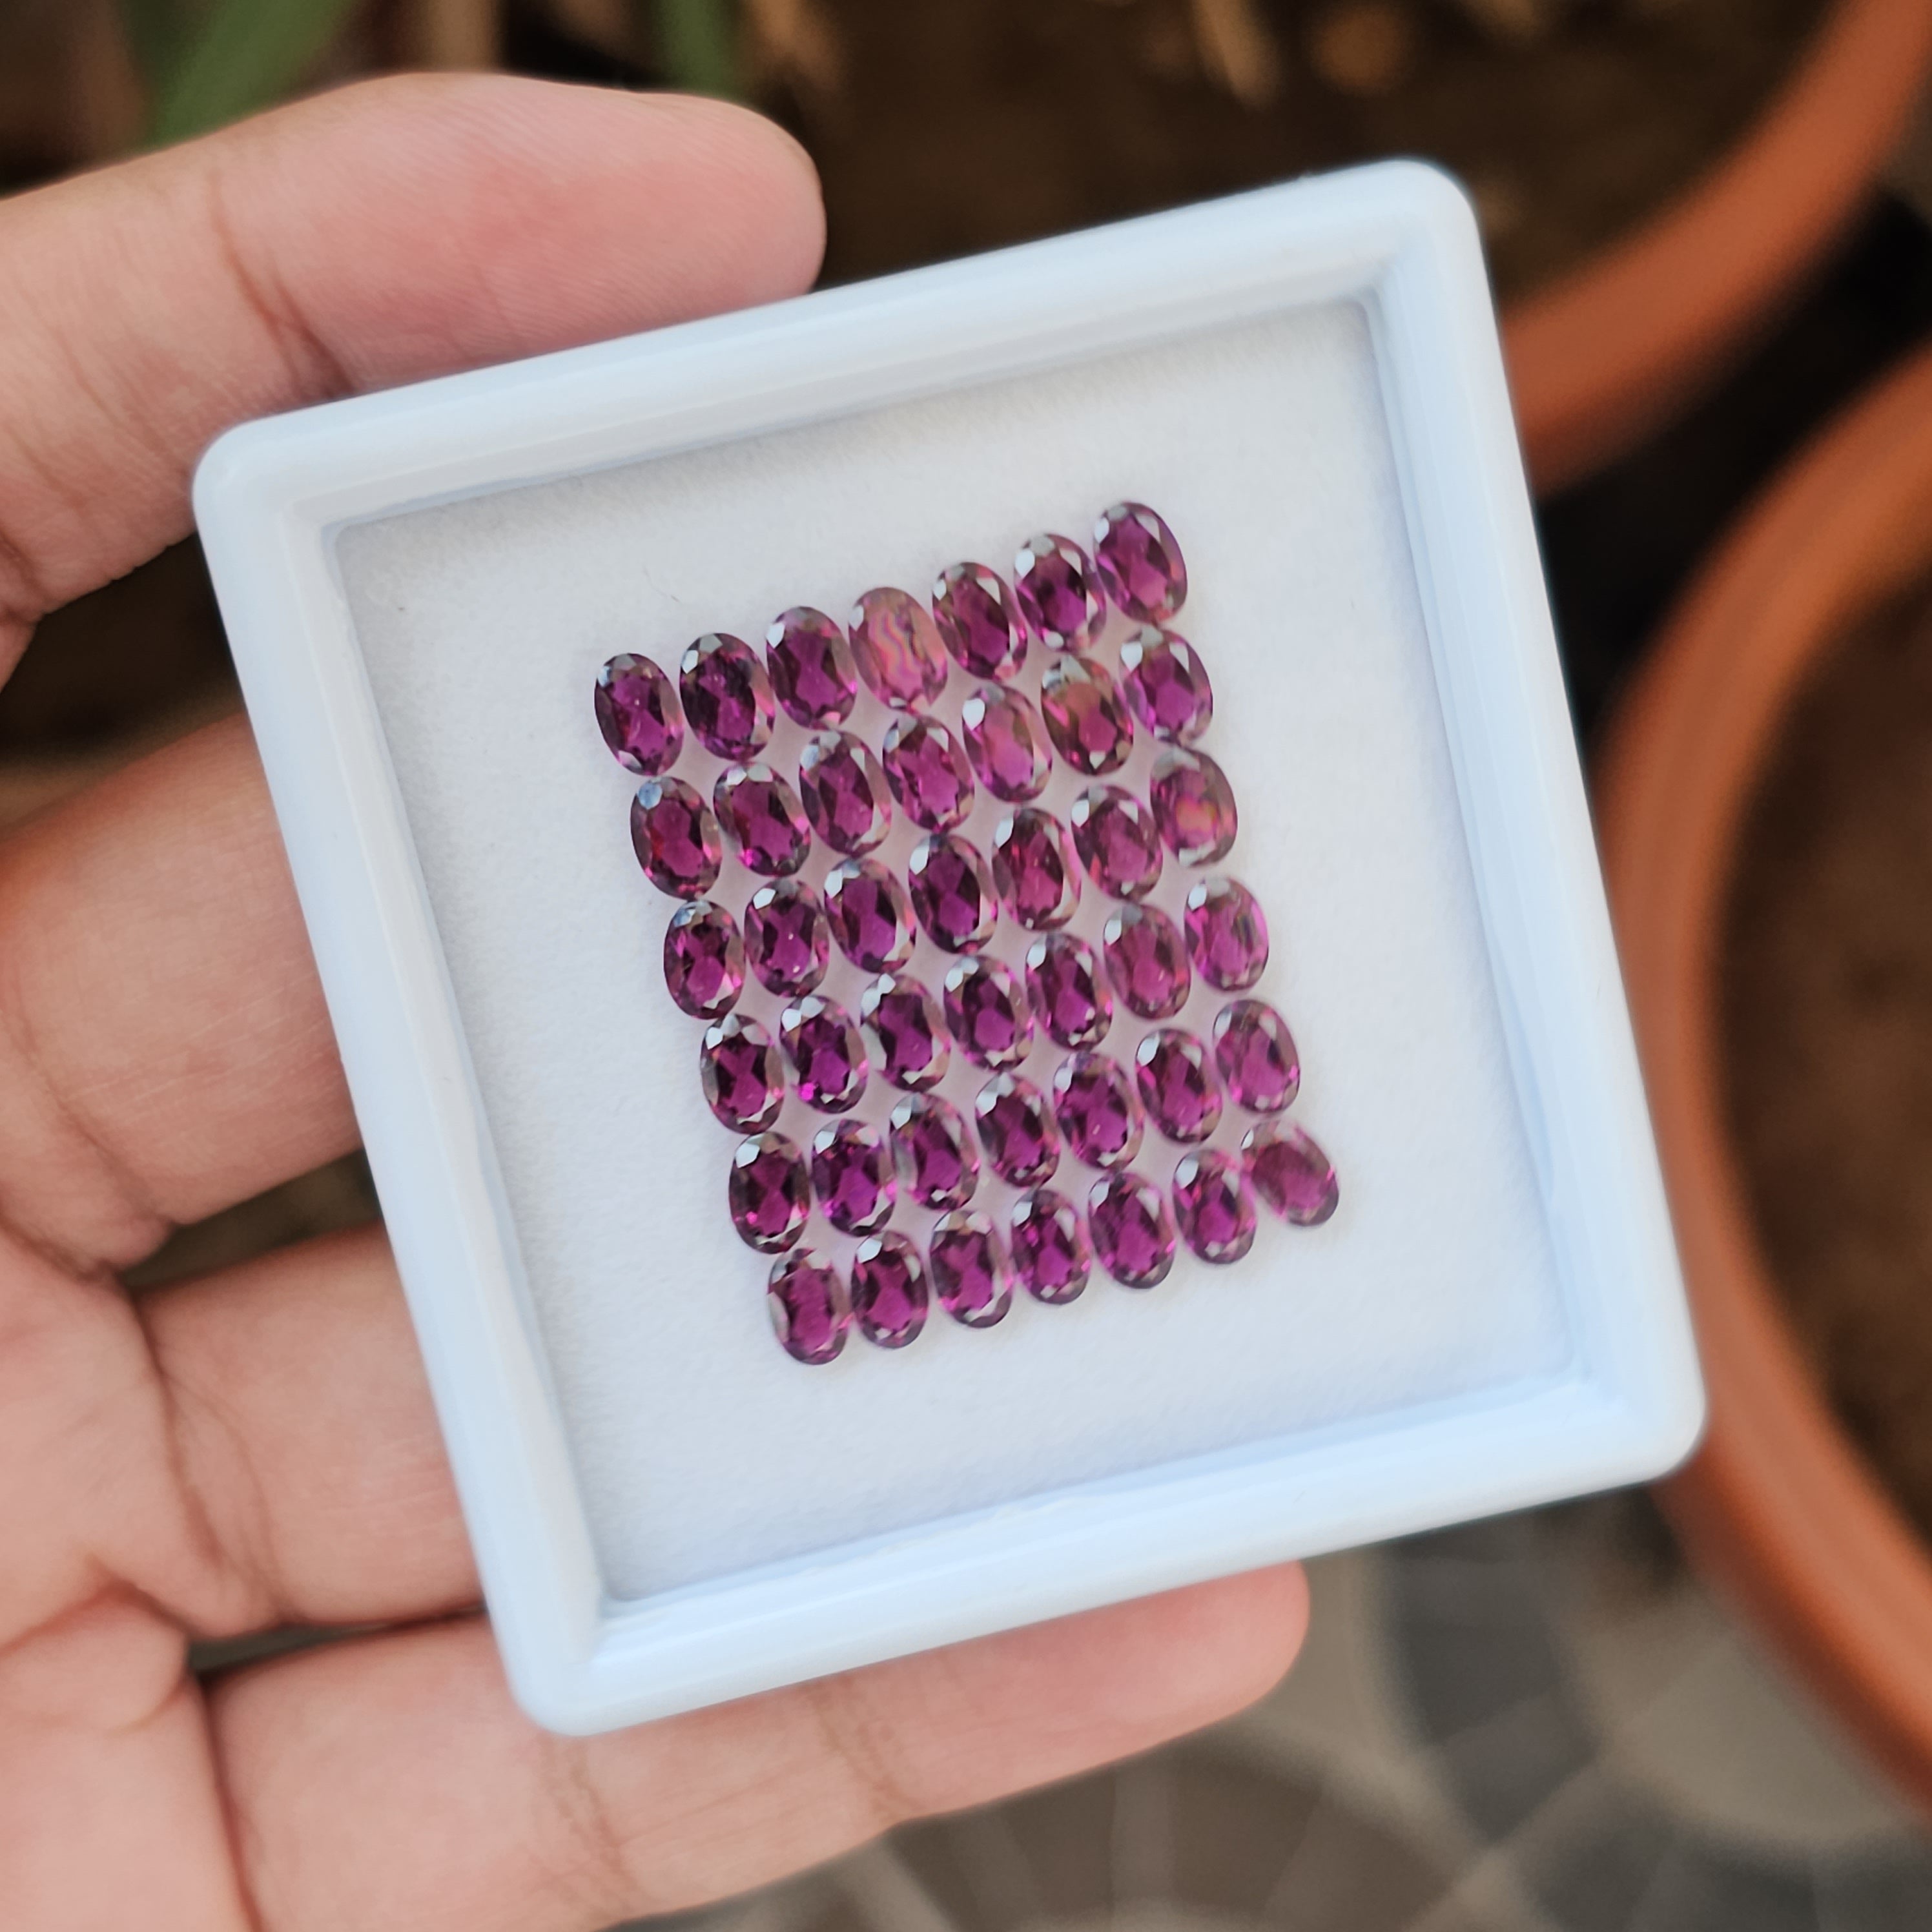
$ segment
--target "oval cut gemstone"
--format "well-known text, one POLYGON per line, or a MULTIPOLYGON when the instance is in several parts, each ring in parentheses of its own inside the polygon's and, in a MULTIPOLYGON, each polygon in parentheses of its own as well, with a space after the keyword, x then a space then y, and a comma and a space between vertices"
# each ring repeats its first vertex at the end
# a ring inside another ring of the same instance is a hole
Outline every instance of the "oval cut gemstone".
POLYGON ((796 872, 809 852, 810 831, 800 802, 789 784, 767 764, 730 766, 719 776, 714 788, 713 807, 737 848, 740 861, 750 870, 767 876, 796 872))
POLYGON ((728 911, 710 900, 698 898, 680 907, 666 930, 663 949, 664 973, 668 990, 679 1009, 694 1017, 715 1020, 731 1010, 744 986, 746 953, 736 926, 728 911))
POLYGON ((1142 898, 1158 881, 1163 862, 1160 836, 1150 810, 1134 794, 1117 784, 1100 784, 1088 787, 1076 801, 1070 814, 1075 844, 1090 877, 1109 896, 1129 900, 1142 898))
POLYGON ((969 1060, 980 1066, 998 1070, 1018 1064, 1030 1051, 1034 1036, 1034 1023, 1024 983, 1012 970, 997 958, 975 956, 962 959, 948 970, 942 986, 945 1016, 949 1032, 969 1060))
POLYGON ((1192 977, 1180 932, 1164 913, 1150 906, 1130 903, 1111 914, 1102 928, 1102 944, 1109 977, 1116 992, 1130 1010, 1144 1018, 1165 1019, 1178 1012, 1188 997, 1192 977))
POLYGON ((884 742, 882 761, 894 796, 912 822, 928 831, 946 831, 958 825, 969 813, 975 796, 972 773, 962 746, 943 724, 926 717, 897 719, 888 730, 884 742))
POLYGON ((848 718, 858 698, 859 679, 853 654, 843 628, 828 614, 810 607, 795 607, 784 612, 767 629, 766 643, 770 682, 778 702, 794 720, 808 728, 836 725, 848 718))
POLYGON ((865 988, 860 1002, 860 1021, 871 1042, 879 1072, 892 1085, 908 1091, 923 1090, 938 1083, 950 1066, 950 1045, 936 1000, 920 982, 903 974, 884 973, 865 988))
POLYGON ((1213 718, 1213 692, 1205 669, 1190 644, 1174 634, 1150 627, 1138 632, 1120 647, 1121 685, 1139 724, 1155 739, 1186 745, 1199 736, 1213 718))
POLYGON ((1124 1166, 1134 1160, 1143 1141, 1144 1120, 1139 1097, 1125 1069, 1110 1055, 1084 1050, 1074 1054, 1057 1070, 1054 1080, 1054 1104, 1058 1124, 1075 1156, 1087 1165, 1105 1169, 1124 1166))
POLYGON ((1182 864, 1191 866, 1216 862, 1224 857, 1234 844, 1238 830, 1238 816, 1232 788, 1219 765, 1204 754, 1182 747, 1169 747, 1156 758, 1150 778, 1150 797, 1164 842, 1182 864))
POLYGON ((1027 638, 1011 596, 1001 578, 983 565, 969 562, 953 565, 940 574, 933 589, 932 610, 940 634, 953 659, 971 676, 1006 681, 1012 678, 1023 666, 1028 649, 1027 638))
POLYGON ((1036 797, 1046 785, 1052 769, 1048 742, 1039 716, 1024 695, 993 686, 983 686, 968 698, 962 708, 963 733, 968 754, 980 782, 995 797, 1006 802, 1023 802, 1036 797))
POLYGON ((669 770, 681 752, 685 734, 682 710, 670 680, 656 664, 647 657, 622 653, 607 662, 598 674, 592 698, 599 730, 614 756, 625 769, 640 776, 655 776, 669 770))
POLYGON ((1205 982, 1220 990, 1239 992, 1256 983, 1270 957, 1270 939, 1264 915, 1255 896, 1236 880, 1219 875, 1198 880, 1190 887, 1185 904, 1184 922, 1190 955, 1195 970, 1205 982))
POLYGON ((1144 1037, 1136 1052, 1136 1082, 1147 1112, 1166 1138, 1180 1144, 1197 1143, 1209 1138, 1220 1123, 1223 1099, 1208 1048, 1197 1036, 1181 1029, 1162 1027, 1144 1037))
POLYGON ((986 862, 973 844, 953 833, 935 833, 922 840, 914 850, 909 863, 912 902, 922 928, 940 950, 955 953, 976 950, 986 944, 994 931, 998 916, 998 899, 992 875, 986 862))
POLYGON ((700 1084, 712 1112, 725 1126, 740 1132, 758 1132, 770 1126, 776 1121, 786 1093, 784 1072, 778 1051, 764 1025, 749 1016, 734 1012, 707 1028, 700 1046, 700 1084))
POLYGON ((1188 576, 1182 552, 1168 525, 1148 506, 1124 501, 1106 509, 1096 520, 1094 532, 1096 568, 1108 599, 1125 615, 1144 623, 1162 623, 1180 610, 1187 594, 1188 576))
POLYGON ((896 970, 909 958, 915 940, 910 902, 896 876, 874 859, 848 859, 832 868, 825 882, 824 900, 832 934, 843 953, 862 970, 876 974, 896 970))
POLYGON ((1040 707, 1049 738, 1063 760, 1077 772, 1091 778, 1116 770, 1126 763, 1132 748, 1132 721, 1113 679, 1102 664, 1076 657, 1063 656, 1048 665, 1041 680, 1040 707))
POLYGON ((1088 1219, 1094 1252, 1106 1271, 1121 1286, 1136 1289, 1149 1289, 1167 1278, 1177 1252, 1174 1224, 1161 1191, 1135 1173, 1126 1172, 1107 1174, 1094 1181, 1088 1196, 1088 1219))
POLYGON ((860 738, 842 730, 826 730, 808 740, 800 758, 800 776, 803 806, 813 830, 830 848, 855 856, 871 850, 884 839, 891 826, 891 810, 886 778, 871 749, 860 738))
POLYGON ((882 1347, 896 1348, 908 1345, 922 1330, 928 1314, 929 1294, 923 1264, 916 1247, 904 1234, 890 1231, 863 1240, 855 1252, 851 1266, 850 1295, 854 1320, 867 1340, 882 1347))
POLYGON ((1035 932, 1064 926, 1077 908, 1080 894, 1079 876, 1067 830, 1050 813, 1028 806, 1006 815, 996 827, 991 847, 993 879, 1006 911, 1022 927, 1035 932))
POLYGON ((766 1131, 744 1140, 734 1152, 727 1188, 730 1219, 740 1238, 754 1248, 765 1252, 781 1252, 798 1243, 809 1214, 811 1197, 805 1160, 794 1144, 782 1134, 766 1131))
POLYGON ((829 962, 830 939, 829 923, 817 893, 802 880, 786 878, 758 889, 746 908, 743 938, 744 956, 760 984, 780 997, 793 998, 813 991, 823 980, 829 962))
POLYGON ((687 722, 703 747, 720 758, 742 761, 754 758, 770 740, 776 716, 772 691, 765 668, 749 645, 730 634, 712 633, 698 638, 686 651, 680 666, 680 691, 687 722))
POLYGON ((801 1363, 819 1366, 836 1359, 844 1347, 850 1318, 842 1282, 828 1258, 814 1250, 796 1250, 774 1264, 767 1285, 767 1307, 776 1335, 787 1353, 801 1363))
POLYGON ((975 1191, 979 1178, 979 1158, 962 1114, 950 1102, 934 1094, 912 1094, 897 1102, 890 1118, 890 1139, 900 1186, 920 1206, 948 1210, 964 1206, 975 1191))
POLYGON ((1231 1096, 1244 1109, 1261 1113, 1277 1113, 1289 1106, 1298 1089, 1300 1070, 1296 1047, 1284 1019, 1270 1004, 1255 999, 1242 999, 1229 1002, 1218 1014, 1213 1028, 1216 1063, 1231 1096))
POLYGON ((1201 1148, 1184 1154, 1176 1167, 1171 1191, 1174 1218, 1181 1238, 1193 1252, 1210 1264, 1228 1264, 1243 1258, 1251 1250, 1256 1232, 1256 1214, 1252 1190, 1239 1161, 1220 1149, 1201 1148))
POLYGON ((646 778, 636 791, 631 808, 630 826, 634 850, 646 878, 660 890, 681 899, 695 899, 707 893, 717 880, 722 858, 722 837, 717 819, 693 787, 674 776, 646 778))
POLYGON ((1060 1192, 1043 1186, 1022 1196, 1014 1204, 1009 1219, 1009 1254, 1014 1276, 1033 1297, 1046 1304, 1071 1302, 1084 1291, 1091 1274, 1092 1254, 1086 1228, 1077 1209, 1060 1192))
POLYGON ((1003 1318, 1010 1306, 1010 1292, 998 1238, 990 1218, 980 1210, 962 1208, 947 1214, 934 1223, 928 1246, 928 1265, 932 1291, 946 1312, 963 1324, 974 1328, 991 1327, 1003 1318))
POLYGON ((812 1190, 828 1223, 843 1232, 864 1234, 876 1232, 890 1220, 896 1198, 896 1181, 884 1138, 876 1127, 860 1121, 842 1120, 820 1128, 811 1143, 810 1174, 812 1190))
POLYGON ((1030 538, 1016 554, 1016 590, 1019 609, 1033 633, 1049 650, 1082 651, 1092 647, 1104 620, 1104 608, 1094 569, 1082 547, 1069 538, 1048 532, 1030 538))
POLYGON ((1320 1147, 1302 1130, 1276 1120, 1262 1120, 1250 1130, 1241 1142, 1242 1161, 1256 1194, 1280 1216, 1294 1225, 1312 1226, 1326 1221, 1335 1211, 1340 1195, 1335 1171, 1320 1147))
POLYGON ((1112 1018, 1112 996, 1093 950, 1083 939, 1065 932, 1053 932, 1034 941, 1028 950, 1026 964, 1030 1004, 1051 1037, 1064 1047, 1082 1048, 1096 1045, 1108 1033, 1112 1018))
POLYGON ((859 674, 879 700, 895 710, 910 710, 931 704, 944 688, 947 662, 934 622, 919 602, 900 589, 882 587, 868 591, 857 600, 850 621, 850 641, 859 674))
POLYGON ((824 996, 812 993, 784 1009, 779 1023, 780 1039, 793 1071, 795 1090, 805 1104, 823 1112, 844 1112, 852 1108, 863 1095, 870 1068, 858 1027, 842 1005, 824 996))
POLYGON ((980 1142, 993 1169, 1003 1179, 1019 1187, 1033 1187, 1048 1180, 1059 1165, 1060 1140, 1044 1094, 1030 1082, 1016 1075, 1002 1072, 985 1083, 976 1097, 974 1110, 980 1142))

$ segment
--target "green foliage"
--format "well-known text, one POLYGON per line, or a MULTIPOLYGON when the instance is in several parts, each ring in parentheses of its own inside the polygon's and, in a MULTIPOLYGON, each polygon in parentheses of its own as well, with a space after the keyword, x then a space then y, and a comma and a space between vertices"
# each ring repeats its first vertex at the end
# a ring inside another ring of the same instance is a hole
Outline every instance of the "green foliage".
POLYGON ((739 98, 741 93, 736 56, 735 8, 730 0, 655 0, 655 27, 660 62, 665 79, 680 90, 728 98, 739 98))

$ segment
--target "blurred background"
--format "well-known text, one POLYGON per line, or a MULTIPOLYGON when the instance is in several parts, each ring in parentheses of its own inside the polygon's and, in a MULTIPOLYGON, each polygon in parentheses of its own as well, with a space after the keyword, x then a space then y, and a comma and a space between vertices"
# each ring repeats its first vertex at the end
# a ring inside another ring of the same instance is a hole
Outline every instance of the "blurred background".
MULTIPOLYGON (((1931 0, 0 0, 0 193, 198 133, 293 94, 398 68, 499 68, 616 87, 689 88, 741 99, 784 122, 818 160, 830 208, 827 280, 850 280, 1392 153, 1435 158, 1468 185, 1489 252, 1578 730, 1594 773, 1621 937, 1714 1390, 1711 1444, 1672 1484, 1317 1563, 1314 1641, 1291 1682, 1254 1714, 1148 1759, 974 1815, 919 1826, 823 1871, 685 1921, 722 1928, 1324 1928, 1352 1932, 1904 1932, 1932 1919, 1932 132, 1920 99, 1932 55, 1931 0)), ((238 701, 206 574, 191 541, 48 620, 0 701, 0 830, 238 701)), ((352 1159, 180 1234, 130 1280, 136 1291, 376 1212, 365 1168, 352 1159)))

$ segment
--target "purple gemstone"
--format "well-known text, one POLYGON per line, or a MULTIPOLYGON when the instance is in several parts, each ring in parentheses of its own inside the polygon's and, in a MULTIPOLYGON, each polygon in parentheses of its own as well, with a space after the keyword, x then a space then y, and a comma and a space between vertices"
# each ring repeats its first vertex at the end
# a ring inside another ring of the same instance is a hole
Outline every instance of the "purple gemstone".
POLYGON ((1165 520, 1146 505, 1124 501, 1103 512, 1094 525, 1096 569, 1108 598, 1124 614, 1143 622, 1162 623, 1180 610, 1187 594, 1188 574, 1178 544, 1165 520))
POLYGON ((860 738, 843 731, 826 730, 808 740, 800 758, 800 779, 804 808, 813 829, 830 848, 855 856, 871 850, 884 839, 891 826, 891 810, 886 778, 869 747, 860 738))
POLYGON ((771 1126, 776 1119, 785 1095, 784 1072, 778 1051, 764 1025, 748 1016, 734 1013, 708 1027, 700 1045, 700 1078, 707 1103, 722 1124, 739 1132, 758 1132, 771 1126))
POLYGON ((962 1209, 947 1214, 934 1224, 928 1246, 928 1264, 932 1288, 942 1307, 956 1320, 973 1328, 990 1327, 1004 1318, 1010 1305, 1010 1292, 998 1239, 990 1219, 980 1210, 962 1209))
POLYGON ((1089 875, 1108 895, 1122 900, 1144 898, 1157 882, 1164 862, 1159 832, 1150 811, 1137 796, 1116 784, 1100 784, 1089 786, 1076 801, 1070 815, 1075 844, 1089 875))
POLYGON ((974 1114, 980 1142, 997 1174, 1016 1187, 1032 1187, 1048 1180, 1058 1166, 1060 1152, 1060 1137, 1045 1096, 1032 1083, 1016 1075, 1001 1072, 986 1083, 975 1098, 974 1114))
POLYGON ((1081 1048, 1094 1046, 1106 1036, 1113 1017, 1112 994, 1091 946, 1076 935, 1058 932, 1032 942, 1026 960, 1030 1002, 1036 1016, 1052 1038, 1064 1047, 1081 1048))
POLYGON ((847 1112, 862 1096, 870 1069, 859 1028, 842 1005, 821 995, 812 993, 785 1008, 780 1017, 780 1036, 800 1098, 814 1109, 836 1114, 847 1112))
POLYGON ((1024 983, 1012 970, 997 958, 975 956, 964 958, 949 969, 942 986, 946 1022, 952 1037, 970 1061, 992 1070, 1017 1066, 1030 1051, 1034 1036, 1034 1023, 1024 983))
POLYGON ((972 1197, 979 1179, 979 1159, 962 1116, 949 1102, 934 1094, 913 1094, 897 1102, 890 1115, 890 1138, 899 1182, 909 1196, 921 1206, 945 1209, 962 1207, 972 1197))
POLYGON ((1220 1124, 1222 1112, 1222 1097, 1208 1046, 1196 1036, 1180 1029, 1162 1027, 1144 1037, 1136 1052, 1136 1083, 1148 1112, 1161 1132, 1170 1140, 1181 1144, 1198 1143, 1209 1138, 1220 1124))
POLYGON ((1226 1264, 1242 1259, 1251 1250, 1256 1230, 1256 1215, 1252 1190, 1239 1161, 1224 1151, 1204 1148, 1184 1153, 1176 1166, 1171 1191, 1175 1220, 1182 1238, 1193 1252, 1210 1264, 1226 1264))
POLYGON ((1067 831, 1050 813, 1027 806, 1005 816, 996 828, 992 845, 992 876, 1006 910, 1022 927, 1036 931, 1063 926, 1078 907, 1080 894, 1079 876, 1067 831))
POLYGON ((736 925, 728 910, 709 900, 698 899, 681 906, 670 922, 664 940, 663 962, 666 986, 675 1004, 685 1012, 700 1018, 715 1019, 728 1012, 735 1004, 745 983, 746 952, 736 925))
POLYGON ((1180 932, 1162 912, 1150 906, 1130 904, 1121 907, 1108 916, 1102 928, 1102 943, 1108 975, 1117 992, 1131 1010, 1145 1019, 1168 1018, 1179 1012, 1191 988, 1191 972, 1180 932))
POLYGON ((1004 681, 1012 678, 1023 666, 1028 649, 1026 636, 1010 594, 1000 577, 983 565, 963 562, 942 572, 934 586, 932 609, 939 632, 952 657, 971 676, 1004 681))
POLYGON ((950 953, 976 950, 989 940, 998 920, 998 899, 992 875, 986 862, 974 844, 952 833, 935 833, 922 840, 914 850, 908 865, 912 902, 921 925, 935 944, 950 953))
POLYGON ((1204 754, 1180 747, 1168 747, 1156 758, 1150 778, 1150 797, 1165 843, 1184 865, 1196 866, 1218 861, 1226 855, 1237 837, 1238 816, 1232 789, 1221 768, 1204 754))
POLYGON ((882 586, 860 597, 850 618, 850 632, 854 658, 861 677, 880 701, 896 710, 911 710, 931 704, 944 689, 948 664, 934 622, 919 602, 903 590, 882 586))
POLYGON ((622 653, 609 661, 598 674, 593 697, 596 717, 604 739, 616 759, 628 770, 642 776, 656 776, 668 771, 676 761, 683 744, 685 723, 670 680, 647 657, 622 653))
POLYGON ((963 748, 944 724, 930 718, 916 717, 898 719, 888 730, 884 742, 882 761, 895 798, 911 821, 928 832, 948 830, 958 824, 970 811, 974 796, 972 773, 963 748))
POLYGON ((874 974, 895 970, 909 958, 915 940, 910 902, 896 877, 875 860, 848 859, 832 868, 825 881, 824 900, 833 935, 843 953, 862 970, 874 974))
POLYGON ((890 1231, 862 1241, 852 1262, 850 1292, 854 1320, 866 1340, 891 1349, 906 1346, 918 1336, 926 1322, 928 1306, 928 1293, 924 1267, 915 1245, 903 1234, 890 1231))
POLYGON ((776 1334, 786 1352, 797 1360, 812 1366, 835 1360, 844 1347, 850 1319, 842 1282, 829 1260, 814 1250, 796 1250, 774 1264, 768 1283, 767 1306, 776 1334))
POLYGON ((967 698, 962 709, 963 734, 969 758, 981 784, 995 797, 1007 803, 1035 798, 1044 789, 1052 772, 1050 754, 1043 726, 1032 705, 1020 693, 984 685, 967 698))
POLYGON ((1048 736, 1063 760, 1078 773, 1091 777, 1114 771, 1126 763, 1132 748, 1132 720, 1110 674, 1102 664, 1076 657, 1063 656, 1051 662, 1042 676, 1040 704, 1048 736))
POLYGON ((790 718, 808 728, 838 724, 850 716, 858 697, 859 680, 853 654, 843 630, 828 614, 809 607, 796 607, 784 612, 769 628, 766 635, 770 678, 778 701, 790 718))
POLYGON ((660 890, 681 899, 695 899, 708 892, 718 878, 722 855, 722 837, 716 818, 692 786, 675 777, 647 778, 638 789, 631 806, 631 835, 636 856, 647 878, 660 890))
POLYGON ((1076 1208, 1058 1191, 1043 1186, 1019 1198, 1012 1208, 1009 1222, 1009 1250, 1013 1274, 1036 1299, 1049 1304, 1070 1302, 1086 1287, 1091 1270, 1092 1252, 1084 1225, 1076 1208))
POLYGON ((1050 650, 1081 651, 1091 647, 1104 620, 1104 607, 1094 570, 1084 550, 1070 538, 1044 532, 1030 539, 1016 558, 1016 590, 1019 608, 1034 634, 1050 650))
POLYGON ((1295 1046, 1285 1021, 1272 1006, 1256 999, 1240 999, 1228 1003, 1217 1016, 1214 1026, 1214 1054, 1222 1076, 1237 1104, 1250 1112, 1277 1113, 1291 1104, 1298 1089, 1300 1068, 1295 1046))
POLYGON ((890 1220, 896 1198, 896 1183, 888 1149, 878 1129, 862 1122, 844 1119, 820 1128, 811 1143, 810 1172, 812 1190, 828 1223, 842 1232, 862 1234, 874 1232, 890 1220))
POLYGON ((861 995, 860 1018, 874 1050, 880 1072, 891 1084, 906 1090, 922 1090, 938 1083, 950 1065, 950 1046, 936 1000, 921 983, 906 975, 885 973, 868 985, 861 995))
POLYGON ((1258 902, 1244 886, 1231 878, 1215 875, 1196 881, 1187 893, 1184 920, 1189 951, 1195 969, 1205 982, 1220 990, 1239 991, 1256 984, 1268 963, 1270 948, 1267 922, 1258 902))
POLYGON ((1142 1145, 1144 1124, 1140 1100, 1125 1069, 1108 1054, 1084 1050, 1076 1052, 1058 1069, 1054 1078, 1054 1106, 1060 1127, 1076 1156, 1088 1166, 1108 1169, 1124 1166, 1132 1160, 1142 1145))
POLYGON ((1276 1121, 1264 1120, 1250 1130, 1240 1143, 1244 1166, 1256 1193, 1275 1212, 1294 1225, 1312 1226, 1325 1221, 1334 1213, 1339 1197, 1335 1170, 1319 1146, 1300 1129, 1276 1121))
POLYGON ((719 758, 741 761, 750 760, 770 742, 776 717, 772 687, 765 669, 752 649, 741 639, 728 634, 714 633, 700 637, 686 650, 680 667, 680 690, 687 721, 701 745, 719 758))
POLYGON ((1108 1174, 1096 1180, 1088 1192, 1088 1216, 1095 1252, 1108 1274, 1121 1286, 1134 1289, 1149 1289, 1165 1280, 1171 1270, 1176 1252, 1176 1231, 1165 1198, 1159 1189, 1132 1172, 1108 1174))
POLYGON ((740 860, 749 870, 766 875, 788 874, 798 870, 811 850, 809 828, 799 801, 789 784, 766 764, 730 766, 721 773, 714 788, 713 805, 718 817, 737 847, 740 860))
POLYGON ((766 1131, 742 1141, 734 1153, 728 1181, 730 1218, 742 1239, 754 1249, 776 1253, 793 1246, 800 1238, 810 1211, 811 1196, 805 1160, 794 1144, 782 1134, 766 1131))
POLYGON ((1188 744, 1201 735, 1211 720, 1214 706, 1211 686, 1198 655, 1184 639, 1156 628, 1140 631, 1121 646, 1122 687, 1139 723, 1154 739, 1188 744))
POLYGON ((784 998, 794 998, 814 990, 824 977, 830 957, 830 927, 818 896, 803 881, 787 878, 759 888, 747 905, 744 920, 743 954, 759 982, 770 991, 784 998))

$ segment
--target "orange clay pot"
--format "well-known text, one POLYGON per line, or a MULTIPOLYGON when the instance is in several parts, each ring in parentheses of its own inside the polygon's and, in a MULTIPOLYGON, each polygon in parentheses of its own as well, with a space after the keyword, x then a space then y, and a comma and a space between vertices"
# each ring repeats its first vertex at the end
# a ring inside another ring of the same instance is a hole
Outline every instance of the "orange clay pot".
POLYGON ((1715 168, 1626 239, 1592 256, 1573 272, 1510 307, 1504 319, 1505 350, 1526 458, 1538 490, 1552 490, 1623 453, 1666 423, 1742 349, 1859 209, 1905 130, 1932 58, 1932 0, 1835 0, 1796 70, 1746 136, 1715 168))
POLYGON ((1863 617, 1932 572, 1932 352, 1888 380, 1798 458, 1726 541, 1674 618, 1615 724, 1599 773, 1598 815, 1612 909, 1709 1390, 1708 1436, 1696 1458, 1661 1490, 1662 1499, 1693 1552, 1906 1788, 1932 1808, 1932 1556, 1840 1429, 1801 1355, 1761 1252, 1724 1114, 1718 1006, 1722 917, 1745 812, 1796 687, 1863 617))

